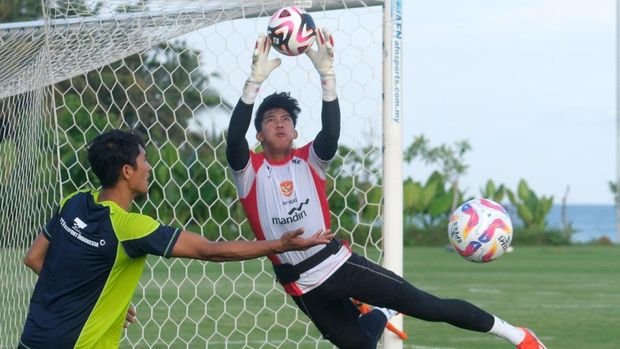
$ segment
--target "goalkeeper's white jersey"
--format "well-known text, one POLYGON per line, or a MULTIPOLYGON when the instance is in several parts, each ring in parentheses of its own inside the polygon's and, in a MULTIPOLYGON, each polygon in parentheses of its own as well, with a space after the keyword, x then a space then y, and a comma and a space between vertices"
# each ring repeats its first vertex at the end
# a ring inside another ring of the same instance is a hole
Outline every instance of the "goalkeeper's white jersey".
MULTIPOLYGON (((267 161, 262 153, 250 152, 250 160, 243 170, 233 172, 233 178, 242 204, 254 233, 259 240, 278 239, 286 232, 295 230, 300 227, 304 227, 304 236, 309 236, 321 230, 330 228, 330 213, 325 189, 326 181, 326 171, 329 161, 321 160, 315 153, 311 142, 302 147, 295 149, 287 160, 276 163, 267 161)), ((322 263, 302 274, 298 281, 283 286, 288 294, 300 295, 309 291, 318 286, 336 271, 347 260, 351 253, 350 249, 345 246, 337 253, 329 257, 322 263)), ((292 251, 268 257, 276 265, 284 263, 297 264, 322 249, 323 244, 304 251, 292 251)))

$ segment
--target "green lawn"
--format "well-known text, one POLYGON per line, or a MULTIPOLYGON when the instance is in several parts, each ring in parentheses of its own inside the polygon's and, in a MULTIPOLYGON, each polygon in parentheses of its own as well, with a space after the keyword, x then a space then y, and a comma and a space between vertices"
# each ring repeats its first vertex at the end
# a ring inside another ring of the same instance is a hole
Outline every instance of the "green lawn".
MULTIPOLYGON (((406 277, 419 287, 443 297, 463 298, 515 324, 532 327, 548 347, 554 349, 620 349, 620 247, 591 247, 577 246, 572 247, 517 247, 514 253, 506 255, 494 262, 482 265, 462 261, 452 253, 430 248, 413 248, 406 251, 407 260, 405 270, 406 277)), ((460 348, 510 348, 504 342, 487 335, 463 331, 444 324, 427 323, 419 320, 407 319, 404 326, 412 338, 407 347, 460 348)))
MULTIPOLYGON (((620 349, 620 247, 577 246, 569 247, 517 247, 515 252, 488 264, 474 264, 440 248, 406 248, 405 276, 418 287, 441 297, 465 299, 515 324, 532 327, 551 349, 620 349)), ((154 268, 147 269, 134 299, 138 309, 139 324, 129 327, 122 347, 149 348, 291 348, 331 348, 279 288, 274 289, 266 259, 237 263, 204 263, 193 261, 153 258, 154 268)), ((512 348, 509 344, 490 335, 469 332, 439 323, 431 323, 405 318, 405 328, 411 338, 404 343, 404 348, 449 349, 512 348)), ((6 311, 11 301, 6 293, 1 297, 4 316, 0 324, 1 333, 14 337, 15 328, 20 328, 23 318, 6 321, 6 311)), ((13 289, 27 289, 24 281, 13 289)))

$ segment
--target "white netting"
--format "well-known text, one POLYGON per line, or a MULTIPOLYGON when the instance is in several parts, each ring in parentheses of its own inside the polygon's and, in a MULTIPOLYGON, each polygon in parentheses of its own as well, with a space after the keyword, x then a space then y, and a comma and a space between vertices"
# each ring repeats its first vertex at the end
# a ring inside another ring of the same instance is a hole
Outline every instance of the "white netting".
MULTIPOLYGON (((84 145, 96 135, 112 127, 136 128, 148 138, 147 153, 154 168, 149 196, 133 208, 163 222, 201 232, 211 239, 253 239, 226 168, 224 134, 232 108, 249 73, 252 47, 258 33, 265 31, 269 14, 290 1, 46 1, 42 15, 33 21, 0 24, 0 258, 0 347, 14 347, 21 331, 35 277, 21 262, 26 249, 48 218, 60 198, 79 188, 96 187, 97 182, 87 166, 84 145)), ((277 348, 331 348, 273 280, 270 263, 265 259, 223 264, 151 258, 134 298, 140 320, 127 331, 122 346, 142 347, 277 348)), ((380 257, 380 149, 382 53, 382 10, 380 1, 295 1, 306 6, 319 26, 331 29, 336 41, 336 71, 342 114, 341 153, 332 166, 329 186, 332 221, 340 237, 350 239, 356 249, 376 260, 380 257)), ((318 75, 305 55, 296 58, 282 57, 283 63, 263 86, 257 102, 274 91, 290 91, 301 103, 298 145, 313 139, 320 126, 321 97, 318 75)), ((254 144, 253 131, 247 137, 254 144)))

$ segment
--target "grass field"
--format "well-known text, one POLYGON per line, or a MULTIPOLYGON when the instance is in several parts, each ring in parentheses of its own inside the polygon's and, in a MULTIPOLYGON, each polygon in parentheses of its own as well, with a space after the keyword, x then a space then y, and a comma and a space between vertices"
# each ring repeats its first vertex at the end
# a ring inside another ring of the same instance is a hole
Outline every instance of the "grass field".
MULTIPOLYGON (((551 349, 620 349, 620 247, 574 246, 570 247, 517 247, 515 251, 492 263, 481 265, 468 262, 440 248, 406 248, 405 253, 405 276, 417 286, 441 297, 465 299, 515 324, 532 327, 551 349)), ((143 281, 134 298, 139 311, 139 323, 130 327, 121 347, 151 348, 277 348, 332 348, 294 307, 280 289, 272 289, 273 279, 261 269, 267 264, 265 260, 240 263, 202 263, 193 261, 153 259, 157 263, 153 269, 146 270, 143 281)), ((449 349, 512 348, 510 344, 493 336, 461 330, 442 323, 431 323, 405 318, 405 328, 411 338, 404 343, 404 348, 449 349)), ((3 307, 8 305, 6 298, 1 296, 3 307)))
MULTIPOLYGON (((534 329, 550 349, 605 349, 620 348, 620 247, 594 247, 576 246, 572 247, 517 247, 515 251, 490 264, 480 265, 463 262, 456 257, 435 249, 416 248, 406 251, 407 260, 404 274, 418 286, 440 296, 463 298, 515 324, 528 326, 534 329)), ((408 318, 405 322, 406 331, 413 337, 407 348, 510 348, 504 342, 488 335, 473 333, 456 329, 444 324, 434 324, 408 318)))

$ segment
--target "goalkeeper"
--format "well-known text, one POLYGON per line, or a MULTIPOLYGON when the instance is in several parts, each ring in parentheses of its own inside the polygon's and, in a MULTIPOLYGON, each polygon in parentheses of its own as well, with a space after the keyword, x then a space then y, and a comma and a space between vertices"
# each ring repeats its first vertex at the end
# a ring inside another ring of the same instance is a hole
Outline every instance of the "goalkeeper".
MULTIPOLYGON (((275 93, 266 97, 258 107, 254 121, 257 139, 262 145, 263 152, 251 152, 246 138, 256 97, 260 87, 272 71, 280 65, 280 59, 268 59, 271 43, 261 34, 256 43, 250 75, 243 88, 242 95, 232 114, 227 135, 227 158, 240 199, 257 239, 276 239, 287 230, 303 227, 307 231, 330 229, 330 215, 326 193, 327 167, 337 152, 340 129, 340 113, 333 66, 333 39, 326 29, 317 32, 318 50, 310 50, 306 52, 320 76, 322 91, 322 127, 313 141, 298 148, 292 145, 298 134, 295 128, 300 109, 297 101, 287 93, 275 93)), ((530 330, 513 326, 465 301, 454 299, 441 299, 418 289, 396 274, 352 252, 348 245, 335 239, 327 246, 316 246, 304 251, 294 251, 270 255, 277 279, 298 306, 313 322, 324 337, 342 349, 374 349, 388 320, 396 311, 422 320, 448 323, 463 329, 490 333, 504 338, 521 349, 540 349, 545 347, 530 330), (373 305, 375 309, 362 315, 351 299, 373 305)))
POLYGON ((135 134, 117 130, 97 136, 88 146, 88 159, 92 169, 104 188, 100 191, 84 190, 72 194, 61 201, 59 209, 30 247, 25 258, 26 265, 39 275, 30 303, 29 310, 18 348, 119 348, 123 326, 135 321, 135 311, 129 304, 142 272, 147 255, 189 258, 220 262, 246 259, 293 250, 303 250, 315 245, 329 243, 334 235, 328 230, 302 236, 303 227, 284 234, 274 241, 239 241, 217 242, 209 241, 201 235, 164 225, 145 215, 129 212, 134 198, 147 193, 151 167, 146 158, 143 141, 135 134))

